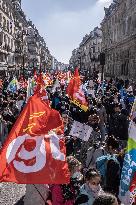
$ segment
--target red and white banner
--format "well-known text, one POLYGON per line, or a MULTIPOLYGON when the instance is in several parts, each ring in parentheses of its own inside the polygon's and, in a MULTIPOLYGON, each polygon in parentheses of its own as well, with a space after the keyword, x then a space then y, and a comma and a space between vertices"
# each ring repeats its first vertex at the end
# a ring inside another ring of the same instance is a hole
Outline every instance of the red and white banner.
POLYGON ((78 70, 78 68, 76 68, 73 78, 70 81, 67 88, 67 93, 72 102, 81 108, 82 110, 87 111, 88 109, 88 103, 85 97, 84 91, 83 91, 81 83, 80 76, 78 70))
POLYGON ((62 129, 63 125, 60 115, 56 110, 52 110, 41 97, 40 93, 36 93, 35 95, 29 98, 28 102, 20 116, 13 127, 1 151, 0 156, 0 182, 14 182, 22 184, 63 184, 68 183, 70 178, 68 168, 66 161, 65 148, 64 140, 62 135, 63 133, 62 129))

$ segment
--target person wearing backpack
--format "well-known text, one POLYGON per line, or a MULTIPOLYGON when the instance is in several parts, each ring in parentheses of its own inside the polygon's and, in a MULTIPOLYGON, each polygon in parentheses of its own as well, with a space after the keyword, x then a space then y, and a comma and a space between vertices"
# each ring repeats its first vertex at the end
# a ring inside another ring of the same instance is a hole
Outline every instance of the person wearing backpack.
POLYGON ((120 164, 118 160, 117 149, 118 151, 119 145, 119 144, 117 140, 114 136, 109 136, 111 137, 108 137, 106 144, 107 145, 106 150, 107 148, 107 155, 103 156, 98 158, 96 162, 96 167, 100 173, 102 178, 104 190, 105 191, 115 194, 117 197, 119 192, 120 176, 120 164))
POLYGON ((96 162, 97 158, 102 157, 100 156, 106 155, 106 151, 102 145, 101 147, 101 143, 97 143, 99 142, 95 143, 94 143, 92 147, 89 148, 87 152, 86 167, 87 169, 91 167, 97 168, 96 167, 96 162))

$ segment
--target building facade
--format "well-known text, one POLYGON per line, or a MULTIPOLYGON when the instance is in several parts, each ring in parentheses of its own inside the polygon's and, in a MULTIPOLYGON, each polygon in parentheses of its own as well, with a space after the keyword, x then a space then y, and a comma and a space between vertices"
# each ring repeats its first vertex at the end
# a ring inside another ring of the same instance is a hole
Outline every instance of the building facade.
POLYGON ((105 16, 101 24, 102 31, 103 35, 102 40, 102 49, 105 54, 106 60, 105 58, 106 63, 104 72, 107 77, 120 77, 124 79, 129 78, 127 79, 131 79, 135 78, 136 80, 136 54, 135 56, 136 48, 136 1, 134 0, 117 0, 111 4, 109 8, 105 8, 105 16))
MULTIPOLYGON (((11 72, 16 73, 20 73, 24 74, 26 69, 30 71, 35 68, 36 68, 42 71, 48 70, 52 69, 52 65, 53 57, 50 52, 47 46, 46 45, 44 38, 40 35, 36 27, 31 20, 27 20, 26 16, 21 7, 21 0, 0 0, 0 71, 5 71, 6 74, 11 72)), ((57 60, 56 61, 59 63, 57 60)))
POLYGON ((14 13, 13 11, 15 26, 15 55, 15 70, 19 70, 23 73, 24 73, 24 69, 27 67, 26 62, 28 61, 27 48, 26 33, 28 25, 28 23, 25 15, 23 11, 22 12, 21 4, 21 0, 10 0, 12 1, 13 9, 14 13))
POLYGON ((80 56, 80 52, 79 48, 77 48, 72 51, 72 55, 69 61, 70 69, 72 70, 76 67, 80 66, 80 60, 81 60, 80 56))
POLYGON ((12 2, 9 0, 1 0, 0 3, 0 70, 3 70, 4 68, 5 72, 8 68, 9 67, 14 67, 15 63, 14 52, 15 54, 15 42, 14 38, 15 32, 15 28, 14 15, 12 2))
POLYGON ((88 76, 92 76, 95 70, 96 71, 101 70, 100 62, 100 58, 102 39, 102 32, 100 28, 96 27, 93 31, 91 31, 89 35, 86 35, 83 39, 78 48, 73 50, 71 59, 70 60, 70 65, 75 68, 76 66, 80 67, 80 72, 88 76))

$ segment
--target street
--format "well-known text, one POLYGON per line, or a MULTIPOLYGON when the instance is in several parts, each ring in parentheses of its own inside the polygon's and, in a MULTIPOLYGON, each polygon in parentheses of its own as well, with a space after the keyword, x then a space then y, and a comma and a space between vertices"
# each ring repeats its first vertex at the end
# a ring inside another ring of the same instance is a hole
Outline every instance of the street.
POLYGON ((23 205, 22 200, 23 196, 25 195, 26 189, 26 185, 18 185, 14 183, 1 183, 0 186, 0 205, 23 205))

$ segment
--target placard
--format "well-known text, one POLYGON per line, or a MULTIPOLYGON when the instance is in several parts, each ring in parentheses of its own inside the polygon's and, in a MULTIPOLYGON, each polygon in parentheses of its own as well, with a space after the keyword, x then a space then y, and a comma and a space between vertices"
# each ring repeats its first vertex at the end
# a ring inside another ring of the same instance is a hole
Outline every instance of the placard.
POLYGON ((89 138, 93 130, 92 127, 89 126, 85 124, 78 122, 79 121, 74 121, 69 135, 74 136, 83 140, 84 141, 88 141, 89 138))

